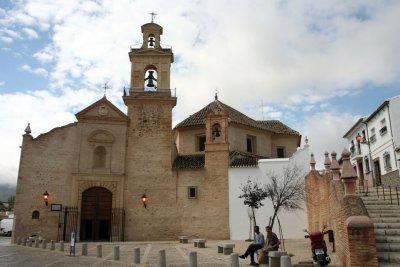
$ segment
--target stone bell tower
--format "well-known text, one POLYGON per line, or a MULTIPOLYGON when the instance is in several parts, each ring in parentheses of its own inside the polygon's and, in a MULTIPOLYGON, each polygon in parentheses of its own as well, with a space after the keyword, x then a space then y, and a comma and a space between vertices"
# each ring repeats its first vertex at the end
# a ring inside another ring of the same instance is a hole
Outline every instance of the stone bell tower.
POLYGON ((171 48, 161 48, 160 39, 164 29, 158 24, 152 22, 143 25, 141 29, 143 34, 143 45, 139 48, 133 48, 129 53, 131 64, 131 85, 128 95, 125 91, 123 99, 128 109, 128 115, 130 122, 127 135, 126 178, 124 189, 125 229, 131 229, 125 232, 125 240, 169 240, 177 238, 178 228, 176 221, 176 182, 171 170, 172 139, 172 110, 176 103, 175 92, 171 92, 170 85, 170 69, 174 59, 171 48), (141 195, 146 195, 147 199, 146 206, 141 201, 141 195))

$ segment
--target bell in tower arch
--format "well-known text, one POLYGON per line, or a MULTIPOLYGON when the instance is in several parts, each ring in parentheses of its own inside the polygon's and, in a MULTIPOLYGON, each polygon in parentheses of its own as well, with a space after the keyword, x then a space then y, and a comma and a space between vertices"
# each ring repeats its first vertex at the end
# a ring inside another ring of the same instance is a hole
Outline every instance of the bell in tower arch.
POLYGON ((153 34, 151 34, 150 36, 149 34, 148 43, 148 47, 150 48, 154 48, 155 46, 155 38, 153 34))
POLYGON ((143 80, 146 81, 147 81, 146 87, 151 88, 156 87, 154 81, 158 81, 157 80, 154 76, 153 74, 154 72, 153 70, 149 70, 148 72, 148 76, 143 80))

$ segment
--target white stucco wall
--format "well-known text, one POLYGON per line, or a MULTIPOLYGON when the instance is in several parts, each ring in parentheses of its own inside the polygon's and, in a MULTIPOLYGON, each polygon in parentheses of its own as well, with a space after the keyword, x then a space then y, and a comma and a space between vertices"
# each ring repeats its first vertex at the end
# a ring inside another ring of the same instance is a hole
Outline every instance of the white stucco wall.
MULTIPOLYGON (((233 240, 246 240, 249 236, 249 231, 250 223, 248 215, 248 206, 243 205, 243 200, 237 197, 243 193, 240 189, 241 185, 245 183, 249 177, 253 180, 257 180, 262 184, 267 184, 267 171, 272 171, 277 174, 281 173, 286 166, 296 164, 304 169, 304 174, 308 173, 309 169, 309 146, 303 148, 298 150, 291 158, 281 159, 277 159, 259 160, 258 167, 250 168, 229 168, 229 190, 230 238, 233 240)), ((307 228, 307 214, 304 203, 304 210, 300 210, 293 212, 282 211, 278 214, 281 224, 284 238, 303 238, 303 234, 302 229, 307 228)), ((265 235, 265 226, 268 225, 269 219, 273 214, 273 209, 269 199, 263 201, 264 205, 256 211, 256 221, 265 235)), ((276 220, 273 231, 278 234, 278 225, 276 220)))

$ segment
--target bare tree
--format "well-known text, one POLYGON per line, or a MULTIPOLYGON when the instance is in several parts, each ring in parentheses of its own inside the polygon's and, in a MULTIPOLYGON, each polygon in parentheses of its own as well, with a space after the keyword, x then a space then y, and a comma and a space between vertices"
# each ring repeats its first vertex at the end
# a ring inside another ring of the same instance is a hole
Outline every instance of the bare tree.
POLYGON ((255 210, 262 206, 263 206, 262 202, 267 196, 267 192, 263 189, 258 181, 251 181, 249 177, 246 183, 241 185, 240 188, 242 190, 243 194, 238 197, 240 198, 244 198, 244 204, 250 207, 252 212, 252 216, 254 219, 254 225, 256 225, 255 210))
POLYGON ((269 182, 266 184, 264 189, 268 197, 271 201, 274 209, 274 213, 270 222, 270 226, 273 227, 274 223, 279 211, 282 209, 288 211, 292 211, 300 209, 303 209, 303 205, 305 201, 305 194, 304 171, 298 165, 292 165, 284 168, 282 175, 278 175, 273 172, 268 172, 267 177, 269 178, 269 182))

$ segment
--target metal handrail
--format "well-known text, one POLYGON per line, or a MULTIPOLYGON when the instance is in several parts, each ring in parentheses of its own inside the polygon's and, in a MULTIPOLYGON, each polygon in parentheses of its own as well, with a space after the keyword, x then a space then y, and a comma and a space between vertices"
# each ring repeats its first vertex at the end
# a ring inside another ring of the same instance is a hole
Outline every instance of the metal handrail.
MULTIPOLYGON (((378 198, 384 197, 382 198, 385 202, 386 200, 390 201, 390 204, 396 204, 400 206, 399 187, 397 186, 387 186, 382 185, 374 187, 376 188, 376 194, 378 198)), ((368 194, 369 193, 368 184, 366 186, 362 185, 358 186, 358 191, 359 193, 368 194)))

